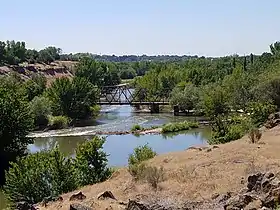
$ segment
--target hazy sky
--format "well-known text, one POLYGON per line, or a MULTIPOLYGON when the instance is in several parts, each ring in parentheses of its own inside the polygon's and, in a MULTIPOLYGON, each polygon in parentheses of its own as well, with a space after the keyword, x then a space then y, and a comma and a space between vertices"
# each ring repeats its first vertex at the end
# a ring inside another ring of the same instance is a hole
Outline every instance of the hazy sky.
POLYGON ((236 53, 241 54, 253 53, 258 54, 270 50, 268 45, 280 39, 279 14, 280 0, 174 0, 0 0, 0 40, 22 40, 27 43, 27 47, 39 49, 52 45, 62 48, 64 52, 90 52, 98 54, 113 54, 117 55, 130 54, 145 54, 149 55, 158 54, 194 54, 210 56, 217 56, 236 53))

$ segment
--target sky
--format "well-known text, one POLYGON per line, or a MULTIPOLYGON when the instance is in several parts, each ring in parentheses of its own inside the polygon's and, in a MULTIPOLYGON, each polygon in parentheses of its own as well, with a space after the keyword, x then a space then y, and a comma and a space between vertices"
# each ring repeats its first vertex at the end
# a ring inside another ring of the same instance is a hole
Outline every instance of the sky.
POLYGON ((64 53, 89 52, 96 54, 134 55, 151 55, 166 54, 212 56, 219 56, 237 54, 241 55, 250 53, 259 54, 269 50, 269 45, 280 39, 280 29, 279 25, 280 15, 279 11, 280 5, 280 0, 174 0, 44 0, 0 0, 0 40, 18 40, 25 41, 28 48, 41 49, 47 46, 61 47, 64 53))

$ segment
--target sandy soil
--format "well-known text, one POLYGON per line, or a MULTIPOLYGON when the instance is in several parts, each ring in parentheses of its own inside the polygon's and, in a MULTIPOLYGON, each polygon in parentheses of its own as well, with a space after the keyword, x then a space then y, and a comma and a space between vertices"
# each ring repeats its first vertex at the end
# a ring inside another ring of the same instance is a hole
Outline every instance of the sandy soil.
POLYGON ((246 136, 239 140, 222 145, 203 147, 205 148, 193 147, 185 151, 160 155, 149 161, 148 164, 155 166, 164 168, 165 181, 161 182, 158 190, 152 189, 147 183, 137 182, 134 181, 126 168, 119 169, 111 178, 105 182, 89 186, 84 187, 77 191, 62 195, 64 201, 50 203, 45 207, 39 206, 39 209, 59 209, 64 210, 69 209, 69 199, 72 194, 80 191, 86 195, 86 199, 80 202, 95 209, 125 209, 124 205, 119 204, 119 202, 126 202, 130 199, 138 198, 147 200, 152 199, 157 199, 169 203, 180 203, 188 201, 199 201, 211 198, 213 194, 218 193, 235 192, 245 187, 241 178, 246 179, 249 174, 261 171, 267 171, 278 172, 280 168, 280 127, 276 127, 272 129, 264 132, 261 141, 257 144, 251 144, 246 136), (98 194, 107 190, 111 191, 118 200, 97 200, 98 194))

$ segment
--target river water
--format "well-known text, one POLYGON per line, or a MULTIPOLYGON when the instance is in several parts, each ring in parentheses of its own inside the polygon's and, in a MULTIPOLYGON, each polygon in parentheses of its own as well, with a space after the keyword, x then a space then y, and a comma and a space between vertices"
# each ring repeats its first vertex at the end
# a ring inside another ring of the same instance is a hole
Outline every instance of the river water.
MULTIPOLYGON (((175 116, 171 113, 149 114, 151 113, 137 113, 133 112, 133 107, 123 105, 121 106, 103 106, 100 115, 95 122, 93 122, 88 126, 72 128, 54 131, 32 133, 30 136, 34 138, 34 144, 29 145, 28 148, 29 152, 32 153, 42 150, 55 148, 56 144, 64 154, 72 156, 75 154, 75 150, 78 144, 90 139, 94 135, 96 131, 123 131, 130 130, 134 124, 138 124, 144 127, 158 126, 170 122, 175 122, 187 120, 199 120, 184 116, 175 116)), ((128 135, 112 135, 106 136, 106 141, 104 145, 104 149, 107 154, 109 154, 108 161, 109 166, 123 166, 127 165, 128 156, 132 153, 134 148, 141 145, 148 144, 155 151, 159 154, 184 150, 191 146, 207 144, 207 140, 210 136, 210 132, 208 128, 202 128, 176 134, 164 135, 145 135, 135 136, 130 134, 128 135)), ((0 192, 0 209, 3 209, 5 205, 4 197, 0 192)))

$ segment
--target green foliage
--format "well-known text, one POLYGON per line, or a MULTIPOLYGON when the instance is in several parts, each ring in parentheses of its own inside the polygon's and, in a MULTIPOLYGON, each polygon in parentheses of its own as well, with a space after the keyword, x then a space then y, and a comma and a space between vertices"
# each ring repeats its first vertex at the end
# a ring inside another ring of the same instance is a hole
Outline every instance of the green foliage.
POLYGON ((276 110, 276 106, 271 104, 272 103, 267 102, 261 103, 257 102, 253 102, 249 104, 250 116, 251 118, 253 123, 258 126, 267 121, 269 115, 275 112, 276 110))
MULTIPOLYGON (((15 160, 17 156, 23 156, 26 152, 26 148, 28 144, 32 143, 32 139, 26 137, 29 132, 33 129, 33 119, 31 114, 29 110, 29 105, 20 87, 17 83, 9 83, 1 82, 0 85, 0 149, 0 183, 3 183, 4 179, 4 171, 8 168, 9 164, 8 163, 15 160)), ((12 82, 11 80, 8 82, 12 82)))
POLYGON ((202 108, 207 116, 211 119, 215 118, 216 117, 221 114, 226 115, 230 112, 230 108, 228 102, 228 96, 226 91, 220 86, 215 86, 217 87, 208 87, 204 92, 204 93, 202 101, 202 108))
POLYGON ((24 88, 29 101, 31 101, 35 96, 39 96, 45 91, 46 87, 47 80, 46 79, 43 75, 37 74, 33 74, 30 80, 27 80, 23 85, 24 88))
POLYGON ((209 141, 210 144, 214 144, 225 143, 242 138, 253 126, 252 121, 248 118, 244 117, 236 116, 231 117, 231 120, 228 119, 228 115, 227 117, 223 116, 217 116, 211 125, 212 127, 212 136, 210 140, 209 141))
POLYGON ((148 160, 156 156, 156 153, 146 144, 147 145, 137 147, 134 149, 134 153, 129 155, 128 163, 129 167, 129 171, 131 175, 137 179, 141 179, 142 178, 141 176, 143 175, 146 168, 146 164, 142 162, 148 160))
POLYGON ((35 96, 35 97, 30 103, 30 110, 34 118, 34 125, 39 127, 44 127, 48 125, 49 121, 49 117, 51 114, 51 104, 47 97, 41 97, 35 96))
POLYGON ((183 87, 180 87, 174 88, 171 94, 170 100, 170 104, 173 106, 178 105, 180 110, 183 111, 187 111, 195 109, 199 102, 199 92, 197 87, 196 87, 192 84, 185 84, 182 92, 180 89, 183 87))
POLYGON ((26 201, 32 204, 39 202, 48 197, 55 197, 59 195, 76 189, 77 187, 77 183, 73 161, 71 158, 66 158, 61 154, 57 148, 52 151, 45 151, 29 155, 23 158, 17 160, 16 162, 12 163, 10 169, 6 173, 6 183, 4 187, 5 194, 8 196, 9 200, 13 202, 26 201))
POLYGON ((93 85, 97 85, 98 87, 105 86, 110 86, 119 84, 121 81, 120 77, 119 77, 117 69, 115 65, 113 64, 102 62, 98 62, 92 59, 88 58, 84 58, 77 64, 76 69, 76 76, 79 77, 88 79, 93 85))
POLYGON ((167 124, 162 127, 162 133, 176 132, 180 131, 187 130, 194 128, 198 128, 199 127, 199 123, 197 122, 193 122, 185 121, 183 122, 173 123, 169 123, 167 124))
POLYGON ((131 130, 132 132, 139 131, 143 130, 144 128, 139 125, 140 124, 136 124, 132 126, 131 130))
POLYGON ((74 77, 72 81, 67 78, 63 78, 57 79, 53 82, 51 87, 47 89, 47 93, 46 94, 52 103, 53 111, 53 115, 62 115, 70 117, 72 119, 84 119, 90 117, 92 113, 92 108, 95 104, 97 100, 98 95, 98 90, 89 82, 83 78, 74 77))
POLYGON ((22 158, 18 158, 16 162, 12 163, 10 168, 6 173, 6 183, 4 187, 4 190, 10 201, 14 202, 25 201, 32 204, 40 202, 45 199, 50 198, 54 198, 59 195, 76 189, 82 186, 99 182, 106 180, 111 175, 112 170, 107 167, 107 155, 102 150, 102 146, 104 143, 105 139, 98 137, 94 137, 92 141, 87 141, 79 146, 76 152, 76 158, 66 157, 56 148, 50 151, 44 151, 26 156, 22 158))
POLYGON ((49 115, 48 118, 48 125, 50 129, 60 129, 67 128, 70 122, 69 118, 65 116, 53 116, 49 115))
POLYGON ((99 182, 105 181, 110 176, 112 171, 108 168, 107 167, 107 155, 103 150, 102 152, 103 145, 105 142, 105 138, 103 138, 95 136, 91 141, 88 141, 78 146, 76 153, 76 155, 75 166, 78 171, 78 182, 80 186, 92 184, 99 182))

